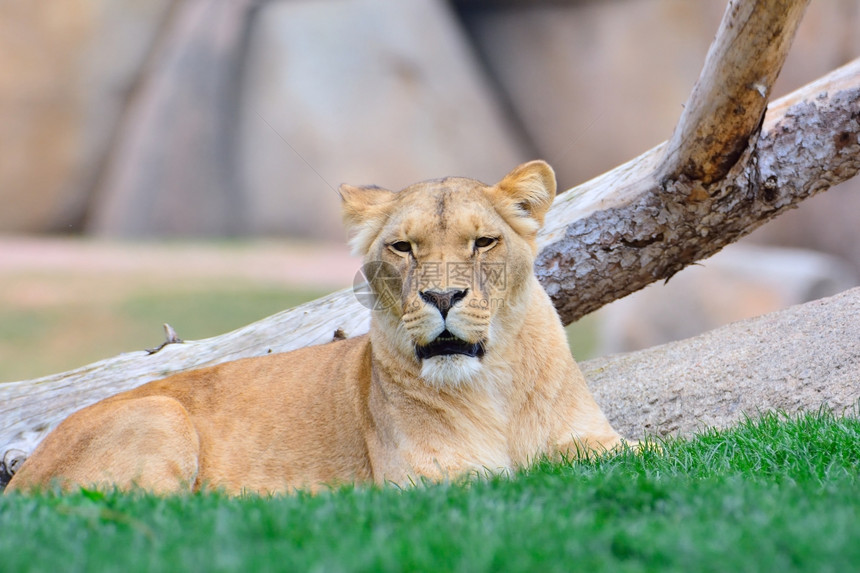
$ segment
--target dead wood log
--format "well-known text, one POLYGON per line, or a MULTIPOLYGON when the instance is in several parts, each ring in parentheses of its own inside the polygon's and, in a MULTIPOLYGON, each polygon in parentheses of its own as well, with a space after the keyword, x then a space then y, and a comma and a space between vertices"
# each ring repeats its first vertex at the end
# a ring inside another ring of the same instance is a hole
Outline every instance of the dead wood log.
MULTIPOLYGON (((539 240, 542 248, 535 269, 566 324, 657 279, 667 278, 685 266, 716 251, 806 197, 855 175, 860 167, 860 60, 855 61, 771 105, 760 132, 744 135, 750 143, 722 180, 706 183, 683 172, 661 179, 662 167, 678 160, 666 159, 666 143, 629 162, 558 197, 539 240)), ((0 384, 0 453, 17 449, 26 454, 67 414, 109 395, 182 370, 270 352, 281 352, 331 340, 337 333, 353 336, 367 331, 370 312, 360 305, 348 289, 212 339, 168 345, 153 356, 142 351, 126 354, 64 373, 35 380, 0 384)), ((783 2, 770 2, 773 18, 780 19, 783 2)), ((752 24, 741 26, 749 34, 762 33, 752 24)), ((753 58, 748 65, 773 66, 771 59, 763 64, 753 58)))

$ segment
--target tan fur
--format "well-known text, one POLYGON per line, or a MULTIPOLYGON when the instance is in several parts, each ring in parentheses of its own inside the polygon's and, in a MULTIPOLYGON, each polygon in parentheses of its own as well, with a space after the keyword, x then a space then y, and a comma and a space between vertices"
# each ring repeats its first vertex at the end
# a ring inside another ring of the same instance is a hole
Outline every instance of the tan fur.
POLYGON ((594 401, 568 349, 565 333, 550 301, 533 274, 536 234, 555 193, 555 176, 547 164, 537 161, 520 166, 493 187, 462 177, 418 183, 398 193, 375 188, 341 187, 345 219, 354 234, 354 246, 370 261, 383 261, 371 282, 382 308, 374 311, 369 335, 276 355, 247 359, 175 375, 112 397, 72 415, 44 440, 8 485, 10 490, 73 484, 146 488, 160 492, 207 487, 229 491, 280 492, 347 482, 407 483, 425 477, 433 479, 522 467, 541 455, 577 454, 583 446, 599 450, 617 446, 621 441, 594 401), (415 346, 428 344, 445 329, 467 344, 482 344, 483 356, 456 354, 419 359, 415 346), (447 319, 428 299, 454 290, 462 294, 447 311, 447 319))

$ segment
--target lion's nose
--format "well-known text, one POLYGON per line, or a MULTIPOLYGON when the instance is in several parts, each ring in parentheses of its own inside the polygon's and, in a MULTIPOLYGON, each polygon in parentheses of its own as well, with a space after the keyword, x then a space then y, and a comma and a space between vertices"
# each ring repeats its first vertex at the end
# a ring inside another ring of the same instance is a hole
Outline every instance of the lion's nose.
POLYGON ((467 295, 468 289, 458 290, 460 289, 450 289, 445 291, 423 291, 419 292, 420 297, 426 302, 436 307, 440 312, 443 319, 447 318, 447 314, 451 307, 467 295))

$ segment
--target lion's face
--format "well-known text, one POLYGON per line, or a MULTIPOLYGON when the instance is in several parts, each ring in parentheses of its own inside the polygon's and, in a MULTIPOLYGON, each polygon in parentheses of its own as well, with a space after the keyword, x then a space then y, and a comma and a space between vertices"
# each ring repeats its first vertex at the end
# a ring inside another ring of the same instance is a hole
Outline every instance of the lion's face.
POLYGON ((467 178, 450 178, 416 184, 396 193, 376 188, 341 187, 345 217, 355 233, 353 244, 365 257, 365 271, 378 301, 375 319, 388 340, 405 360, 420 367, 422 377, 433 385, 463 384, 481 370, 485 355, 503 350, 506 334, 521 322, 528 291, 532 284, 532 268, 535 252, 535 237, 555 193, 555 176, 544 162, 531 162, 516 169, 493 187, 467 178))

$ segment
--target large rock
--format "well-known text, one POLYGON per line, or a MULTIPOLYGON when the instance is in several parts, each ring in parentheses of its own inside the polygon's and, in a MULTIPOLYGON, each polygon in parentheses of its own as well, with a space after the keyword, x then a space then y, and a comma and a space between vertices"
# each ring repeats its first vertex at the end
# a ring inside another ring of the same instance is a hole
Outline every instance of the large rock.
POLYGON ((161 36, 150 64, 140 76, 138 90, 123 119, 118 140, 96 191, 97 202, 93 206, 87 229, 94 233, 113 236, 234 235, 244 232, 244 200, 237 182, 235 137, 239 91, 240 63, 248 16, 254 0, 186 0, 177 4, 161 36))
MULTIPOLYGON (((563 189, 621 163, 669 135, 697 75, 726 1, 630 0, 619 2, 518 3, 516 7, 494 8, 504 2, 466 2, 467 21, 484 55, 478 62, 444 0, 386 3, 381 0, 262 2, 255 0, 41 0, 0 3, 0 196, 0 231, 68 230, 84 224, 93 231, 111 235, 290 233, 311 236, 341 236, 333 187, 342 181, 398 187, 419 179, 457 173, 493 180, 518 161, 541 154, 554 163, 563 189), (514 128, 485 76, 484 59, 520 120, 514 128)), ((816 77, 859 52, 856 0, 811 3, 776 91, 777 95, 816 77)), ((841 253, 860 267, 860 226, 833 224, 815 235, 794 218, 767 227, 784 229, 773 238, 841 253)), ((830 203, 820 217, 832 223, 841 208, 830 203)))
POLYGON ((732 244, 708 259, 684 269, 667 282, 653 283, 644 289, 610 304, 596 312, 600 333, 597 353, 601 355, 642 349, 693 336, 729 323, 769 313, 794 305, 836 294, 860 284, 860 276, 850 264, 836 257, 808 250, 758 246, 750 244, 732 244))
POLYGON ((456 174, 495 179, 524 158, 453 18, 441 0, 426 0, 396 4, 375 0, 266 3, 251 11, 251 0, 194 0, 183 3, 164 37, 159 58, 142 81, 141 92, 129 114, 100 192, 101 202, 95 207, 90 229, 102 235, 135 236, 253 234, 286 234, 304 237, 342 239, 337 185, 342 182, 371 183, 397 188, 421 179, 456 174))
POLYGON ((22 1, 0 2, 0 187, 0 229, 4 232, 28 232, 77 228, 85 216, 94 180, 98 178, 100 168, 125 100, 170 2, 166 0, 117 0, 110 2, 99 0, 40 0, 36 2, 22 1))
POLYGON ((585 362, 580 365, 594 395, 617 430, 627 437, 686 435, 707 426, 724 427, 763 411, 778 410, 790 413, 827 406, 839 413, 850 411, 860 413, 860 384, 860 287, 839 295, 725 326, 696 337, 628 354, 614 355, 585 362))
POLYGON ((372 184, 397 189, 419 180, 450 175, 466 175, 493 183, 527 156, 507 122, 480 66, 444 0, 420 0, 398 3, 375 0, 320 0, 313 2, 280 2, 263 5, 252 29, 244 79, 240 143, 243 187, 247 203, 248 231, 255 233, 283 232, 310 237, 342 237, 337 189, 339 183, 372 184))

